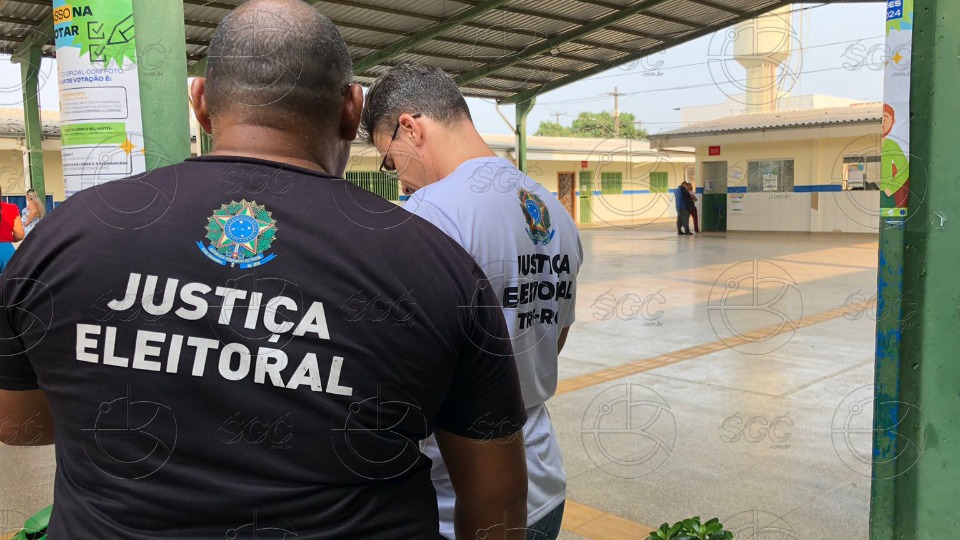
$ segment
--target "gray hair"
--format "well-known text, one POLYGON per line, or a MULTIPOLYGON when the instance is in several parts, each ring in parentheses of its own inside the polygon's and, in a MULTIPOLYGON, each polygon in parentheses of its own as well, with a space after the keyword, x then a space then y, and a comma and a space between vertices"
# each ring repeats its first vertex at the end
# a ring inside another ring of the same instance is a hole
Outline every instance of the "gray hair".
POLYGON ((330 121, 339 116, 345 88, 352 80, 352 62, 345 42, 334 24, 317 10, 300 0, 254 0, 240 6, 222 20, 210 42, 205 76, 207 81, 205 96, 211 117, 231 115, 246 123, 269 126, 285 127, 304 124, 314 120, 330 121))
POLYGON ((388 124, 395 123, 402 113, 419 113, 441 124, 447 124, 454 120, 466 118, 472 120, 466 101, 452 77, 438 68, 409 62, 405 62, 391 68, 378 78, 367 91, 366 101, 362 115, 361 127, 366 141, 372 145, 374 131, 388 124))

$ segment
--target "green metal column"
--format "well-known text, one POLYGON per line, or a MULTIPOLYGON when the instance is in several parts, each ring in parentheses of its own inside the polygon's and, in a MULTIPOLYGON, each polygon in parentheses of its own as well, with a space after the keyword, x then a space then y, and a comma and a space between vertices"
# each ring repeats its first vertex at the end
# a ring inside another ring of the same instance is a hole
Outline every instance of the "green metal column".
POLYGON ((903 316, 902 333, 890 328, 885 342, 880 333, 887 317, 879 318, 877 352, 877 404, 885 399, 898 405, 876 408, 889 418, 875 418, 875 426, 889 427, 896 420, 895 447, 874 446, 875 473, 885 472, 877 463, 895 456, 896 484, 875 477, 874 484, 892 486, 892 494, 874 492, 871 503, 871 517, 884 518, 882 511, 892 507, 894 518, 871 528, 871 540, 942 538, 956 538, 960 516, 960 398, 960 315, 960 286, 957 279, 960 257, 957 238, 960 234, 960 191, 956 187, 956 127, 960 121, 960 101, 954 96, 960 84, 957 56, 960 45, 960 3, 955 0, 915 0, 911 90, 910 181, 909 220, 899 229, 888 229, 881 232, 880 315, 905 311, 900 305, 910 306, 911 316, 903 316), (897 264, 902 253, 902 300, 895 297, 895 287, 884 282, 898 278, 897 264), (886 355, 889 351, 899 353, 899 361, 886 355))
MULTIPOLYGON (((902 325, 904 298, 904 224, 882 223, 879 236, 879 249, 874 390, 873 417, 873 452, 870 519, 870 540, 894 540, 893 530, 896 517, 895 497, 897 476, 898 425, 896 403, 900 402, 901 341, 904 330, 902 325)), ((910 212, 914 211, 914 201, 910 201, 910 212)))
POLYGON ((517 155, 518 169, 526 173, 527 168, 527 117, 529 113, 533 108, 536 100, 534 96, 527 99, 522 99, 516 103, 516 120, 517 124, 516 131, 518 140, 517 147, 517 155))
POLYGON ((42 46, 31 46, 22 53, 18 59, 21 69, 25 134, 28 162, 27 172, 30 180, 29 184, 37 193, 41 201, 46 201, 45 181, 44 176, 42 142, 42 127, 39 108, 39 87, 38 82, 42 56, 42 46))
POLYGON ((187 74, 183 2, 159 2, 155 0, 133 0, 138 61, 149 54, 149 69, 139 68, 139 76, 141 107, 147 170, 178 163, 190 157, 190 133, 188 111, 187 74))

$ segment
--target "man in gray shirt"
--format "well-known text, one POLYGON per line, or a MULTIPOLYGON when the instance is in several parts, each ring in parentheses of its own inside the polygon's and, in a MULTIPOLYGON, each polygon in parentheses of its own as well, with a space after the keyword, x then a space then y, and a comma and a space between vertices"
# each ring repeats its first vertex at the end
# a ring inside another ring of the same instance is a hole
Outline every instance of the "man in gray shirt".
MULTIPOLYGON (((576 280, 583 254, 576 224, 552 193, 517 169, 511 162, 494 154, 474 127, 466 102, 452 78, 439 69, 415 64, 402 64, 387 71, 369 88, 362 124, 369 140, 383 156, 382 170, 397 170, 405 194, 411 195, 404 208, 439 227, 472 255, 489 279, 477 289, 492 288, 502 306, 517 364, 528 419, 523 429, 528 475, 527 517, 528 538, 551 539, 558 535, 565 497, 566 480, 560 448, 544 403, 556 392, 558 355, 575 316, 576 280)), ((441 536, 453 539, 454 494, 446 468, 433 441, 428 439, 423 452, 434 460, 432 477, 438 494, 441 536)), ((489 418, 477 423, 477 428, 506 427, 502 418, 489 418)))

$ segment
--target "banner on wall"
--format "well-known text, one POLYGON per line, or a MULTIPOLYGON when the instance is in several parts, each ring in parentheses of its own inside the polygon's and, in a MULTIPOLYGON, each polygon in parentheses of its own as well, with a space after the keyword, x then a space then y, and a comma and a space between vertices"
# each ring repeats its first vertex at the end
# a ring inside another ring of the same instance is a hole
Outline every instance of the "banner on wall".
POLYGON ((887 0, 886 20, 886 59, 884 77, 884 102, 882 116, 881 179, 880 215, 884 218, 904 219, 908 216, 910 136, 910 70, 913 21, 913 0, 887 0))
POLYGON ((54 0, 52 13, 58 70, 63 171, 66 197, 86 188, 146 171, 141 114, 132 0, 54 0))
POLYGON ((728 194, 729 200, 729 213, 739 215, 744 213, 744 209, 743 204, 744 195, 740 194, 728 194))

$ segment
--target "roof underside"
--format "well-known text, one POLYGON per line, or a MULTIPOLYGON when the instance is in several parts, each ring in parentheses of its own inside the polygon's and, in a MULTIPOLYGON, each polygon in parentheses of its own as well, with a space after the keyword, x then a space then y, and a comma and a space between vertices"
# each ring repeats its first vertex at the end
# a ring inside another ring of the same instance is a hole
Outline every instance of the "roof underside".
MULTIPOLYGON (((517 101, 663 50, 792 2, 784 0, 306 0, 335 22, 347 43, 354 62, 357 82, 367 85, 389 66, 406 60, 435 65, 454 75, 467 95, 491 98, 506 102, 517 101)), ((0 53, 11 54, 49 25, 52 0, 0 0, 0 53)), ((219 21, 244 0, 184 0, 187 64, 201 69, 208 44, 219 21)), ((40 33, 44 56, 55 56, 53 41, 40 33)), ((864 0, 832 0, 836 2, 855 2, 864 0)))

